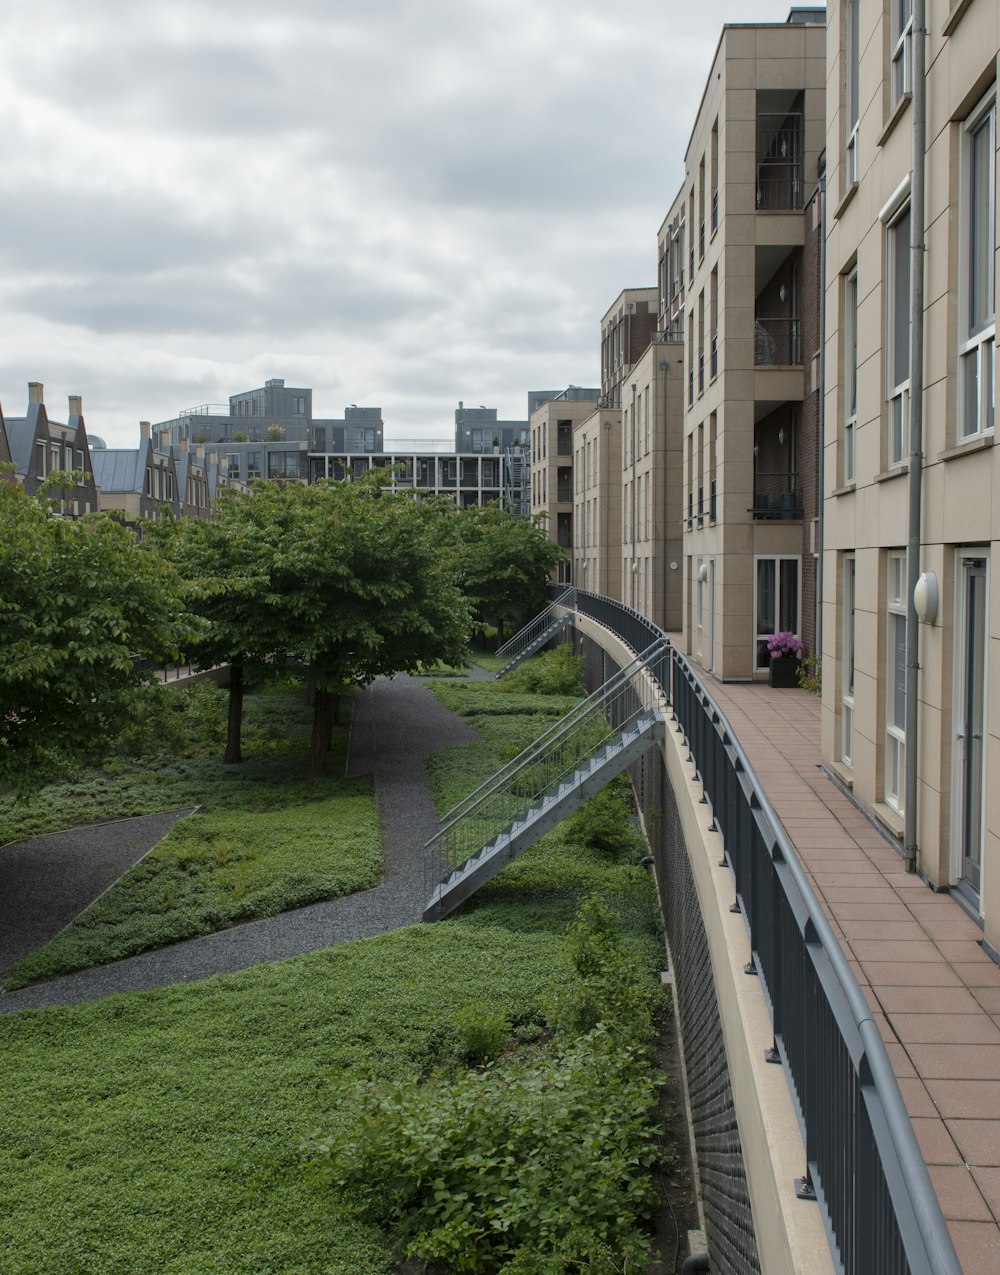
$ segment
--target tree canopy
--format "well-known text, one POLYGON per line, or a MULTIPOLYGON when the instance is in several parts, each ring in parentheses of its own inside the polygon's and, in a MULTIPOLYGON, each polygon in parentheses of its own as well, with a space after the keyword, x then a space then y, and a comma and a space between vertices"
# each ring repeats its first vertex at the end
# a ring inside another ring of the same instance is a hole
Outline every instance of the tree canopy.
MULTIPOLYGON (((29 496, 19 484, 0 484, 0 783, 30 784, 45 754, 90 752, 138 711, 152 672, 140 662, 145 659, 160 665, 174 658, 191 638, 191 622, 180 600, 180 581, 172 567, 108 514, 91 514, 72 521, 54 516, 45 495, 29 496)), ((51 479, 72 486, 73 475, 56 473, 51 479)))

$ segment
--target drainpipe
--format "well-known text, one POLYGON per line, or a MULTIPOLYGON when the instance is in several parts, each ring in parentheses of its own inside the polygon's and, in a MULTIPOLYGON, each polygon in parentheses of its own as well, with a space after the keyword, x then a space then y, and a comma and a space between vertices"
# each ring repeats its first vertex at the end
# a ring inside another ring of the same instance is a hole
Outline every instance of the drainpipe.
POLYGON ((913 66, 912 85, 913 163, 911 185, 911 264, 910 434, 908 498, 906 658, 907 662, 905 720, 906 760, 904 822, 904 854, 906 870, 913 873, 917 866, 919 624, 913 592, 920 573, 922 496, 922 458, 925 214, 926 61, 926 0, 913 0, 913 66))
POLYGON ((635 610, 636 562, 635 553, 636 531, 636 403, 637 385, 633 382, 631 386, 632 396, 632 403, 630 420, 631 438, 631 467, 632 471, 631 482, 631 526, 630 571, 631 580, 630 591, 630 606, 635 610))
POLYGON ((805 206, 806 211, 813 201, 817 200, 820 245, 819 252, 819 356, 818 379, 819 383, 818 406, 817 511, 816 544, 815 610, 816 656, 822 655, 822 631, 824 560, 825 427, 825 346, 826 244, 825 237, 826 215, 825 153, 818 158, 819 179, 805 206))

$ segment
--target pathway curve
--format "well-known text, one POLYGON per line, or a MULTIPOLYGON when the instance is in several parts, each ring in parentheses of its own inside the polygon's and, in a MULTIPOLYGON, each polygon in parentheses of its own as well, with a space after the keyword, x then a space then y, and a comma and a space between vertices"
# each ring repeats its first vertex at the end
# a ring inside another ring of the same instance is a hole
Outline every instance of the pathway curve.
POLYGON ((384 849, 383 881, 372 890, 316 904, 35 985, 0 997, 0 1012, 84 1002, 119 992, 152 989, 195 980, 325 948, 348 939, 368 937, 420 920, 425 890, 422 848, 439 826, 424 766, 428 756, 445 746, 473 741, 480 738, 464 719, 449 711, 416 679, 401 676, 378 680, 355 699, 348 773, 355 776, 373 773, 384 849))

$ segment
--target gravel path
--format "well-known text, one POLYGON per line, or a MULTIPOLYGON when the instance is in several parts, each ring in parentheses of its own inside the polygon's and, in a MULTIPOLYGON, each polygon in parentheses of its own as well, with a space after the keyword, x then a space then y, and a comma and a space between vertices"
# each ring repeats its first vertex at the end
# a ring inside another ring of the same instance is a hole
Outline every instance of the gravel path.
POLYGON ((4 976, 29 952, 47 942, 90 905, 160 841, 180 818, 192 813, 193 807, 179 810, 86 826, 13 842, 0 849, 0 976, 4 976))
POLYGON ((447 710, 417 679, 401 676, 378 680, 355 699, 348 773, 355 776, 374 772, 376 799, 383 838, 384 864, 382 884, 372 890, 313 905, 63 977, 0 996, 0 1012, 88 1001, 119 992, 150 989, 192 981, 328 947, 347 939, 372 936, 420 920, 425 897, 422 845, 437 831, 438 822, 426 777, 425 758, 442 747, 476 740, 479 736, 463 719, 447 710))

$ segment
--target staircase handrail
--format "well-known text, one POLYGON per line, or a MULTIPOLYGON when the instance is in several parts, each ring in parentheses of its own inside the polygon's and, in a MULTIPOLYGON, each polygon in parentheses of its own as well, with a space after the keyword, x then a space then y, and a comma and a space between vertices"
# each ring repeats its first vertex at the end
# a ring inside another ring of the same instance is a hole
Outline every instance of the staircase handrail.
MULTIPOLYGON (((573 585, 565 589, 555 598, 547 604, 545 609, 535 616, 506 642, 496 649, 495 656, 502 657, 515 649, 516 644, 526 636, 529 630, 540 632, 555 618, 552 610, 554 606, 565 605, 566 601, 574 592, 573 585), (544 619, 547 623, 539 624, 544 619)), ((524 644, 531 640, 529 636, 524 644)))
MULTIPOLYGON (((503 768, 495 773, 444 816, 440 830, 427 844, 427 848, 444 846, 457 825, 471 818, 520 774, 551 752, 560 739, 565 739, 589 718, 594 719, 601 708, 633 681, 636 674, 669 649, 669 642, 664 638, 653 644, 562 717, 503 768)), ((545 787, 549 788, 564 775, 560 771, 545 787)), ((569 770, 575 769, 581 759, 577 758, 569 770)), ((650 706, 644 706, 642 711, 650 711, 650 706)))

